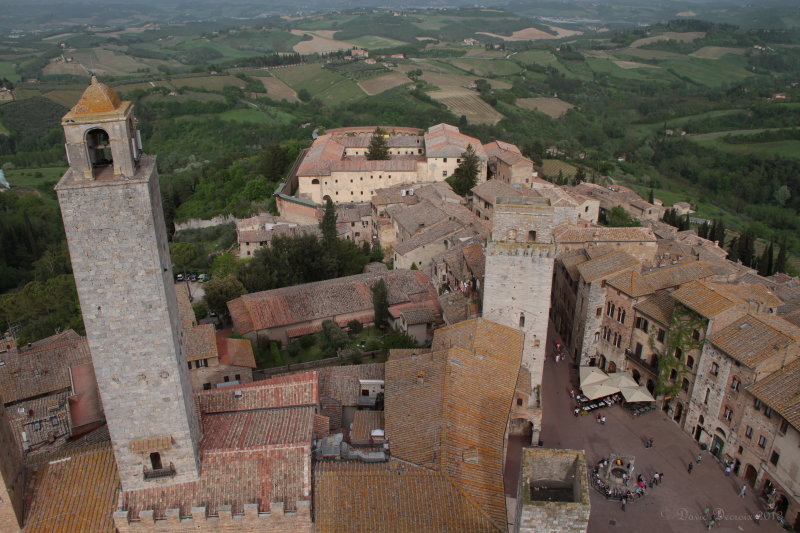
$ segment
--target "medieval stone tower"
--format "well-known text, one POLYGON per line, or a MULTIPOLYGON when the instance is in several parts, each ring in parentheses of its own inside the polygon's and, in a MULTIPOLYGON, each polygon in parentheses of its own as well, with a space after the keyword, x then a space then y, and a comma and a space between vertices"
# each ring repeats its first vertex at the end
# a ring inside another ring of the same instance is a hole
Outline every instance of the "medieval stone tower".
POLYGON ((181 351, 182 342, 155 157, 142 154, 131 102, 122 102, 112 89, 93 78, 79 101, 62 119, 69 167, 56 187, 89 344, 123 490, 137 489, 198 479, 200 429, 192 397, 190 379, 181 351))
MULTIPOLYGON (((21 531, 23 521, 24 479, 24 462, 18 446, 15 441, 6 414, 5 409, 0 407, 0 531, 7 532, 21 531)), ((2 398, 0 398, 0 406, 2 406, 2 398)))
POLYGON ((520 196, 506 198, 500 197, 496 199, 491 239, 487 246, 484 289, 483 316, 488 319, 526 332, 522 363, 530 372, 532 392, 527 406, 532 426, 531 440, 534 445, 538 442, 542 419, 541 388, 548 332, 550 301, 556 247, 554 243, 553 229, 560 224, 573 223, 577 220, 577 212, 574 205, 565 207, 553 206, 549 198, 525 197, 520 196))

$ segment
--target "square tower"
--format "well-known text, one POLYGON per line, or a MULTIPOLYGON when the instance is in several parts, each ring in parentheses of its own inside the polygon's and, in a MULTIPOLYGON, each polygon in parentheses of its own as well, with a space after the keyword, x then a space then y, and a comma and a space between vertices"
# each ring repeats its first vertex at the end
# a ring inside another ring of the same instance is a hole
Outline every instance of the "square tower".
POLYGON ((189 481, 198 478, 200 430, 184 356, 179 321, 155 158, 141 154, 131 102, 122 102, 112 89, 94 78, 77 104, 62 118, 70 167, 56 186, 91 354, 123 490, 128 490, 189 481))
POLYGON ((2 398, 0 398, 0 531, 10 533, 20 531, 23 523, 23 504, 25 487, 24 478, 24 462, 19 448, 14 439, 10 425, 3 407, 2 398))

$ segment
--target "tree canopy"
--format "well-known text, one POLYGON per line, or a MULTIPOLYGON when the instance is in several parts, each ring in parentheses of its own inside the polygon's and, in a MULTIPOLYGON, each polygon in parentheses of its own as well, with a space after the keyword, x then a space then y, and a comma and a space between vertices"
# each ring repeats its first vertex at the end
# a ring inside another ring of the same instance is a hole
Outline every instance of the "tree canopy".
POLYGON ((366 158, 369 160, 386 160, 390 159, 390 154, 388 144, 386 138, 386 132, 379 128, 376 128, 372 135, 368 149, 366 153, 366 158))
POLYGON ((635 227, 642 226, 640 222, 632 217, 622 206, 616 206, 609 210, 608 210, 605 216, 605 225, 611 227, 635 227))
POLYGON ((204 286, 206 304, 209 309, 221 315, 228 315, 227 302, 236 298, 246 293, 245 288, 241 282, 233 276, 228 276, 224 278, 214 279, 207 282, 204 286))
POLYGON ((480 160, 471 144, 467 146, 466 151, 461 154, 461 161, 452 175, 446 179, 447 183, 451 186, 455 193, 461 196, 468 195, 477 182, 478 176, 480 169, 480 160))

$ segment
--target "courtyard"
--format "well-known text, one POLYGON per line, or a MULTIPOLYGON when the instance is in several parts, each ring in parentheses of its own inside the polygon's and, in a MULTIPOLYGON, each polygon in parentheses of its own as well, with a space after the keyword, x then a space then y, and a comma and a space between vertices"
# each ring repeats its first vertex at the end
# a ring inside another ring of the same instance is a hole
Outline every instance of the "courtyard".
POLYGON ((601 410, 608 420, 600 425, 593 414, 574 417, 570 389, 577 387, 578 373, 569 360, 555 361, 549 353, 545 364, 542 395, 544 411, 541 439, 546 448, 584 449, 589 469, 596 467, 599 461, 614 454, 635 456, 634 482, 636 474, 643 474, 648 481, 655 472, 664 473, 664 482, 647 490, 647 495, 628 504, 623 511, 620 501, 608 499, 591 487, 591 514, 588 533, 597 533, 618 531, 662 533, 700 531, 707 530, 703 515, 705 509, 722 510, 723 517, 715 531, 784 531, 776 519, 767 516, 757 525, 753 519, 755 512, 764 512, 764 504, 749 485, 744 498, 737 496, 745 480, 741 477, 725 476, 723 467, 710 453, 700 450, 699 445, 662 411, 657 410, 636 417, 619 405, 601 410), (653 448, 645 448, 646 439, 653 439, 653 448), (687 472, 689 462, 694 463, 692 473, 687 472), (701 454, 701 463, 697 464, 697 454, 701 454))

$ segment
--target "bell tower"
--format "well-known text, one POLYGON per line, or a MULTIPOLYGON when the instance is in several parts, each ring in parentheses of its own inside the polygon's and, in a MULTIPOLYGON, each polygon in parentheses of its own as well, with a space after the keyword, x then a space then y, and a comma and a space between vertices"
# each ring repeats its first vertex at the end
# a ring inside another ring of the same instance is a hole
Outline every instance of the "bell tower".
POLYGON ((198 478, 200 430, 183 349, 155 157, 142 154, 131 102, 122 101, 112 89, 93 78, 77 104, 62 118, 69 168, 56 186, 87 336, 123 490, 131 490, 194 480, 198 478))

